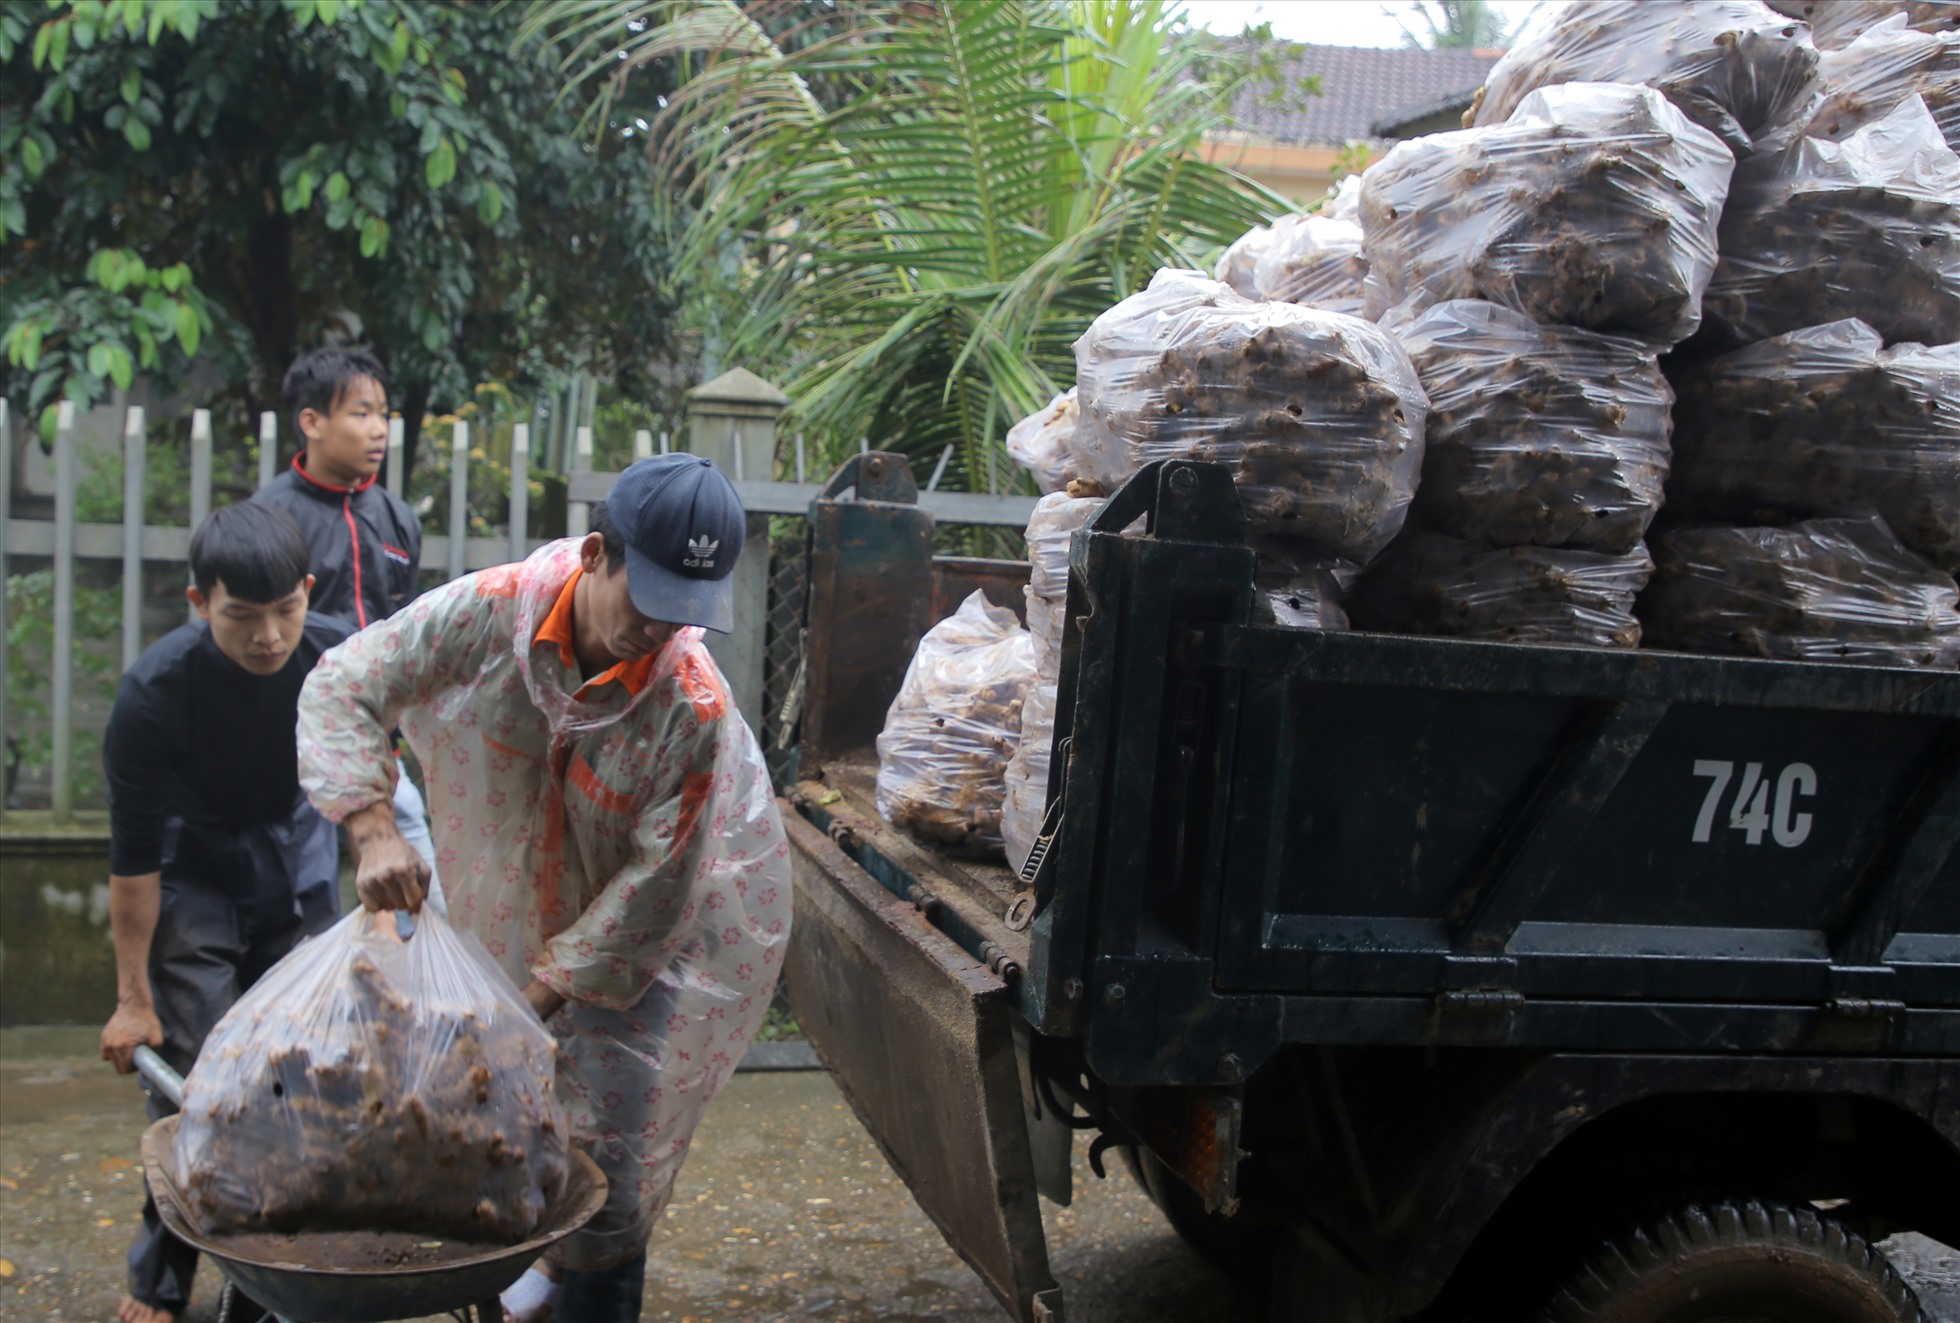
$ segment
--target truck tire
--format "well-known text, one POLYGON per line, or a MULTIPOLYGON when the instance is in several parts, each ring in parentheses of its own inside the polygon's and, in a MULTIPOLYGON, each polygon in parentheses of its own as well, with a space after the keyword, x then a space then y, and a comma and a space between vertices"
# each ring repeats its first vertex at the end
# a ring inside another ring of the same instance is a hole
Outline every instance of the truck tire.
POLYGON ((1234 1216, 1206 1211, 1200 1198, 1150 1150, 1126 1148, 1121 1151, 1132 1172, 1178 1236, 1201 1257, 1220 1270, 1248 1281, 1263 1281, 1271 1271, 1276 1232, 1245 1212, 1234 1216))
POLYGON ((1553 1297, 1540 1323, 1928 1323, 1915 1295, 1882 1254, 1863 1237, 1806 1206, 1768 1200, 1746 1199, 1693 1204, 1607 1242, 1553 1297))

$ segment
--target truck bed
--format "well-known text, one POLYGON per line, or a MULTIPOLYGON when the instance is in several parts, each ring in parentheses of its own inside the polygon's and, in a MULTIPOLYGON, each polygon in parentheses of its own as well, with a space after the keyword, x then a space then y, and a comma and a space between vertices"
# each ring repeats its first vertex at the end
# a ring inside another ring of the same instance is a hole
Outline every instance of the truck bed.
MULTIPOLYGON (((872 455, 848 465, 814 507, 800 774, 784 795, 798 905, 789 980, 804 1027, 888 1158, 947 1237, 1021 1323, 1061 1318, 1034 1190, 1067 1200, 1071 1126, 1147 1151, 1208 1220, 1239 1201, 1241 1159, 1278 1164, 1243 1190, 1288 1211, 1318 1274, 1380 1317, 1423 1308, 1533 1165, 1570 1150, 1578 1188, 1599 1189, 1586 1138, 1654 1124, 1670 1146, 1715 1121, 1709 1171, 1758 1149, 1773 1189, 1802 1161, 1839 1154, 1849 1116, 1875 1138, 1797 1196, 1843 1198, 1879 1167, 1936 1174, 1880 1191, 1909 1226, 1952 1227, 1950 1211, 1924 1192, 1953 1187, 1953 1063, 1960 1055, 1960 673, 1276 628, 1252 623, 1254 555, 1228 469, 1178 460, 1146 466, 1072 542, 1052 765, 1050 837, 1026 886, 1003 867, 944 857, 879 820, 870 749, 919 639, 953 595, 896 457, 872 455), (1897 1159, 1901 1116, 1924 1118, 1941 1137, 1911 1159, 1897 1159), (1291 1159, 1273 1135, 1298 1119, 1309 1133, 1291 1159), (1677 1100, 1715 1100, 1677 1130, 1677 1100)), ((999 563, 966 562, 959 576, 1012 600, 999 563)))
POLYGON ((869 750, 861 750, 828 759, 810 780, 800 780, 786 796, 793 807, 843 848, 843 852, 896 897, 914 905, 965 949, 999 969, 1025 970, 1031 949, 1028 931, 1011 931, 1003 919, 1020 886, 1017 875, 1004 864, 957 858, 920 845, 886 823, 878 813, 875 796, 876 758, 869 750))

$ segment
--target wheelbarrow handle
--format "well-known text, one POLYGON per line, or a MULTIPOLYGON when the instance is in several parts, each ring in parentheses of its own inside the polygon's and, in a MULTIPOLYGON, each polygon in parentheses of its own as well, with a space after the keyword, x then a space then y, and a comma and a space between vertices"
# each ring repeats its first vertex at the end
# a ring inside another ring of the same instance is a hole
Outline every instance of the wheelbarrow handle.
POLYGON ((172 1103, 182 1107, 184 1091, 184 1079, 165 1062, 155 1050, 145 1044, 136 1048, 134 1054, 134 1063, 139 1073, 146 1080, 172 1103))

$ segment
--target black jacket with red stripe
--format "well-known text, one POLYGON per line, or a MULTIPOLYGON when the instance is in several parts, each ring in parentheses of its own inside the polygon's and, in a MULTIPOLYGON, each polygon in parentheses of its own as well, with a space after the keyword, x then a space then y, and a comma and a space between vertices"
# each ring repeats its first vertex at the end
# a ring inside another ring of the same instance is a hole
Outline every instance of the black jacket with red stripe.
POLYGON ((406 504, 372 477, 351 489, 327 484, 305 472, 303 452, 291 467, 253 497, 289 511, 306 535, 312 554, 311 572, 317 577, 309 609, 336 616, 359 628, 391 615, 414 598, 422 541, 420 525, 406 504))

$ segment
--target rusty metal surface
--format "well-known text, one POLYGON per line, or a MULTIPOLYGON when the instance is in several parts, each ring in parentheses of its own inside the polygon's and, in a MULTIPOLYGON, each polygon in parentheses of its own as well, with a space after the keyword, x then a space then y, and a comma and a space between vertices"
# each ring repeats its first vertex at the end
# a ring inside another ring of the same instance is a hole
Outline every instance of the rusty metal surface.
POLYGON ((789 952, 788 977, 799 1022, 884 1155, 944 1235, 1013 1316, 1025 1323, 1062 1319, 1061 1294, 1050 1271, 1025 1124, 1009 1011, 1008 986, 931 924, 916 906, 898 898, 854 862, 843 849, 786 803, 783 814, 792 847, 797 934, 789 952))
POLYGON ((1192 1088, 1188 1089, 1138 1089, 1112 1092, 1109 1103, 1116 1116, 1203 1200, 1207 1212, 1231 1212, 1237 1205, 1237 1178, 1244 1105, 1238 1089, 1192 1088))
POLYGON ((880 730, 918 642, 931 623, 933 515, 914 504, 910 472, 900 457, 875 452, 857 457, 843 468, 810 508, 810 573, 804 650, 808 677, 801 724, 802 760, 808 766, 833 753, 870 746, 880 730), (845 488, 857 487, 857 499, 840 499, 845 488))
POLYGON ((176 1187, 168 1160, 180 1118, 174 1115, 151 1124, 140 1141, 144 1173, 166 1226, 183 1241, 211 1258, 251 1298, 284 1317, 309 1323, 373 1323, 445 1313, 496 1300, 544 1251, 585 1224, 605 1204, 607 1180, 587 1154, 572 1150, 570 1179, 534 1237, 518 1245, 435 1266, 391 1268, 331 1267, 264 1261, 241 1256, 223 1237, 207 1236, 176 1187))
POLYGON ((975 932, 972 941, 956 936, 976 956, 981 942, 993 942, 1025 964, 1030 937, 1007 927, 1004 913, 1018 890, 1018 878, 1005 864, 952 857, 920 845, 885 822, 877 811, 875 795, 876 759, 868 753, 856 757, 831 759, 822 767, 823 785, 842 797, 822 809, 827 814, 840 814, 878 856, 900 868, 950 905, 975 932))
POLYGON ((1026 616, 1026 591, 1032 567, 1025 559, 1012 561, 969 557, 938 556, 933 559, 933 593, 932 618, 935 623, 953 613, 974 590, 982 590, 993 604, 1012 610, 1025 624, 1026 616))

